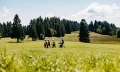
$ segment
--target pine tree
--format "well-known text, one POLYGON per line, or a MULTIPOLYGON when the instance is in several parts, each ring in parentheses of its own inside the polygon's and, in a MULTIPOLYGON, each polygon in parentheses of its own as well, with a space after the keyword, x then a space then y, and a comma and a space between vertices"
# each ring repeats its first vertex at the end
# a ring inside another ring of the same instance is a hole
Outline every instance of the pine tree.
POLYGON ((94 25, 94 31, 95 33, 98 27, 98 23, 97 20, 95 20, 94 25))
POLYGON ((61 29, 60 25, 57 25, 56 28, 57 33, 56 31, 56 37, 61 37, 61 29))
POLYGON ((117 27, 113 24, 111 24, 111 30, 110 35, 112 36, 116 35, 117 27))
POLYGON ((89 43, 90 42, 89 33, 87 22, 86 23, 85 19, 82 19, 80 25, 79 37, 79 41, 89 43))
POLYGON ((3 37, 7 37, 7 27, 6 23, 3 23, 3 37))
POLYGON ((94 31, 94 26, 92 20, 89 25, 89 31, 93 31, 92 32, 94 31))
POLYGON ((52 37, 51 29, 50 26, 49 22, 49 18, 48 17, 44 19, 45 32, 45 36, 48 37, 52 37))
POLYGON ((66 32, 65 31, 65 27, 63 23, 63 22, 62 20, 60 25, 61 29, 61 35, 63 38, 66 32))
POLYGON ((35 23, 35 19, 33 20, 31 20, 30 23, 29 32, 30 30, 29 35, 30 38, 31 36, 32 40, 32 41, 36 41, 37 39, 37 35, 35 23))
POLYGON ((28 35, 27 26, 25 26, 27 25, 23 26, 23 28, 25 35, 28 35))
POLYGON ((3 36, 3 28, 1 22, 0 25, 0 40, 3 36))
POLYGON ((117 32, 117 38, 120 38, 120 28, 117 32))
POLYGON ((7 22, 7 37, 10 37, 12 32, 11 31, 12 27, 12 23, 11 22, 7 22))
POLYGON ((65 19, 63 19, 64 27, 65 25, 65 30, 66 34, 71 34, 72 29, 71 25, 73 24, 70 22, 73 22, 65 19))
POLYGON ((12 31, 11 38, 16 38, 17 40, 18 43, 19 41, 24 39, 25 37, 23 30, 23 29, 20 23, 22 21, 18 18, 20 17, 16 14, 14 18, 13 26, 12 27, 12 31))
POLYGON ((37 17, 36 24, 36 29, 37 35, 40 40, 44 40, 45 36, 45 28, 43 20, 40 16, 38 19, 37 17))
POLYGON ((111 31, 111 27, 109 23, 106 21, 103 22, 104 26, 102 32, 103 35, 110 35, 111 31))

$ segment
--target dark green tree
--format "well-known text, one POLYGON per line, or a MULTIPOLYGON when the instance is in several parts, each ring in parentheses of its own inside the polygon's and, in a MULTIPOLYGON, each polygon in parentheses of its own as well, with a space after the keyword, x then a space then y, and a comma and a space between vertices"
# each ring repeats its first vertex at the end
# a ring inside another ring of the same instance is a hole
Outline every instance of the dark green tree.
POLYGON ((87 23, 85 19, 82 19, 80 25, 79 37, 79 41, 89 43, 90 41, 89 35, 89 31, 87 23))
POLYGON ((61 33, 61 35, 63 38, 66 32, 65 31, 65 27, 63 21, 61 21, 60 28, 61 32, 60 30, 61 33))
POLYGON ((110 35, 112 36, 116 35, 117 29, 117 27, 113 24, 111 24, 111 30, 110 35))
POLYGON ((45 28, 43 18, 42 20, 41 15, 38 19, 37 17, 36 24, 36 29, 37 35, 40 40, 44 40, 45 36, 45 28))
POLYGON ((3 23, 3 37, 7 37, 7 27, 6 23, 3 23))
POLYGON ((120 38, 120 28, 117 32, 117 38, 120 38))
POLYGON ((109 23, 106 21, 103 22, 104 26, 102 30, 102 34, 105 35, 110 35, 111 31, 111 27, 109 23))
POLYGON ((99 21, 95 20, 94 25, 94 31, 95 33, 98 27, 98 22, 99 21))
POLYGON ((3 27, 1 23, 0 24, 0 40, 3 36, 3 27))
POLYGON ((32 41, 36 41, 38 37, 37 36, 36 28, 35 23, 36 23, 35 20, 36 19, 32 20, 31 19, 29 29, 30 33, 29 31, 29 37, 33 38, 32 39, 32 41))
POLYGON ((65 20, 65 24, 66 34, 71 34, 72 29, 71 28, 71 21, 65 20))
POLYGON ((11 37, 11 33, 13 33, 11 31, 12 27, 12 23, 11 22, 7 22, 7 28, 6 35, 7 33, 6 37, 11 37))
POLYGON ((23 29, 21 23, 20 25, 21 20, 20 20, 18 15, 16 14, 14 18, 12 29, 11 39, 12 38, 16 38, 18 43, 19 41, 24 39, 25 37, 23 29))
POLYGON ((92 20, 89 25, 89 31, 93 32, 94 30, 94 26, 92 20))
POLYGON ((45 32, 45 36, 48 37, 52 37, 51 28, 50 27, 49 18, 48 17, 44 19, 45 32))

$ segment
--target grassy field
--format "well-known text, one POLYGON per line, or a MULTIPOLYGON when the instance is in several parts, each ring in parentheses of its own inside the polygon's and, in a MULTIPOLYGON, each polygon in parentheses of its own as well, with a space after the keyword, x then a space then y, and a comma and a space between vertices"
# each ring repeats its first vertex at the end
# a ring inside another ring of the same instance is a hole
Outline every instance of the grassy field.
POLYGON ((69 34, 64 37, 65 43, 65 48, 58 48, 59 45, 58 43, 60 39, 60 38, 46 38, 51 40, 53 39, 56 41, 57 47, 57 48, 50 48, 46 49, 43 45, 44 41, 39 41, 41 40, 35 41, 31 41, 31 39, 26 39, 22 42, 20 43, 16 43, 16 40, 8 38, 4 38, 0 40, 0 72, 120 72, 120 39, 117 39, 116 37, 101 35, 94 33, 90 33, 91 41, 91 43, 82 43, 78 41, 78 32, 73 32, 70 36, 69 34))

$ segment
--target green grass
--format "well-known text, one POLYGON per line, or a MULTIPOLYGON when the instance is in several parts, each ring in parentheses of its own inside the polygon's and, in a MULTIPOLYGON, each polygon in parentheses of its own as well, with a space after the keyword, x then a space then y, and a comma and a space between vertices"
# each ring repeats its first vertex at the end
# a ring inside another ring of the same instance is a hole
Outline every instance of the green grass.
POLYGON ((8 38, 4 38, 0 40, 0 72, 120 72, 120 39, 118 39, 114 37, 102 35, 97 34, 93 33, 90 34, 91 39, 91 43, 83 43, 79 42, 77 38, 78 36, 78 32, 75 32, 70 35, 69 34, 64 37, 65 41, 65 48, 58 48, 59 45, 58 43, 60 39, 61 38, 47 38, 51 40, 53 39, 56 41, 57 47, 57 48, 51 48, 45 49, 43 46, 44 41, 39 41, 41 40, 35 41, 31 41, 31 39, 26 39, 22 42, 20 43, 16 43, 16 40, 8 38))

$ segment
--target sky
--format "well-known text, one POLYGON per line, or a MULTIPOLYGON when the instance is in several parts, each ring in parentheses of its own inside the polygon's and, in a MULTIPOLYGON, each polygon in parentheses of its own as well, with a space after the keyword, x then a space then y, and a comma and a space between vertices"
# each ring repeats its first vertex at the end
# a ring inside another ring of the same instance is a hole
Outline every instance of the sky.
POLYGON ((83 19, 87 19, 85 20, 89 23, 92 19, 92 21, 96 20, 103 21, 105 20, 111 23, 113 23, 118 27, 120 27, 120 0, 0 0, 0 22, 13 21, 14 15, 17 14, 18 14, 20 19, 21 19, 21 23, 24 25, 28 25, 31 19, 36 18, 40 16, 45 17, 54 17, 52 16, 60 17, 61 19, 65 18, 66 19, 72 20, 80 22, 82 18, 83 19))

